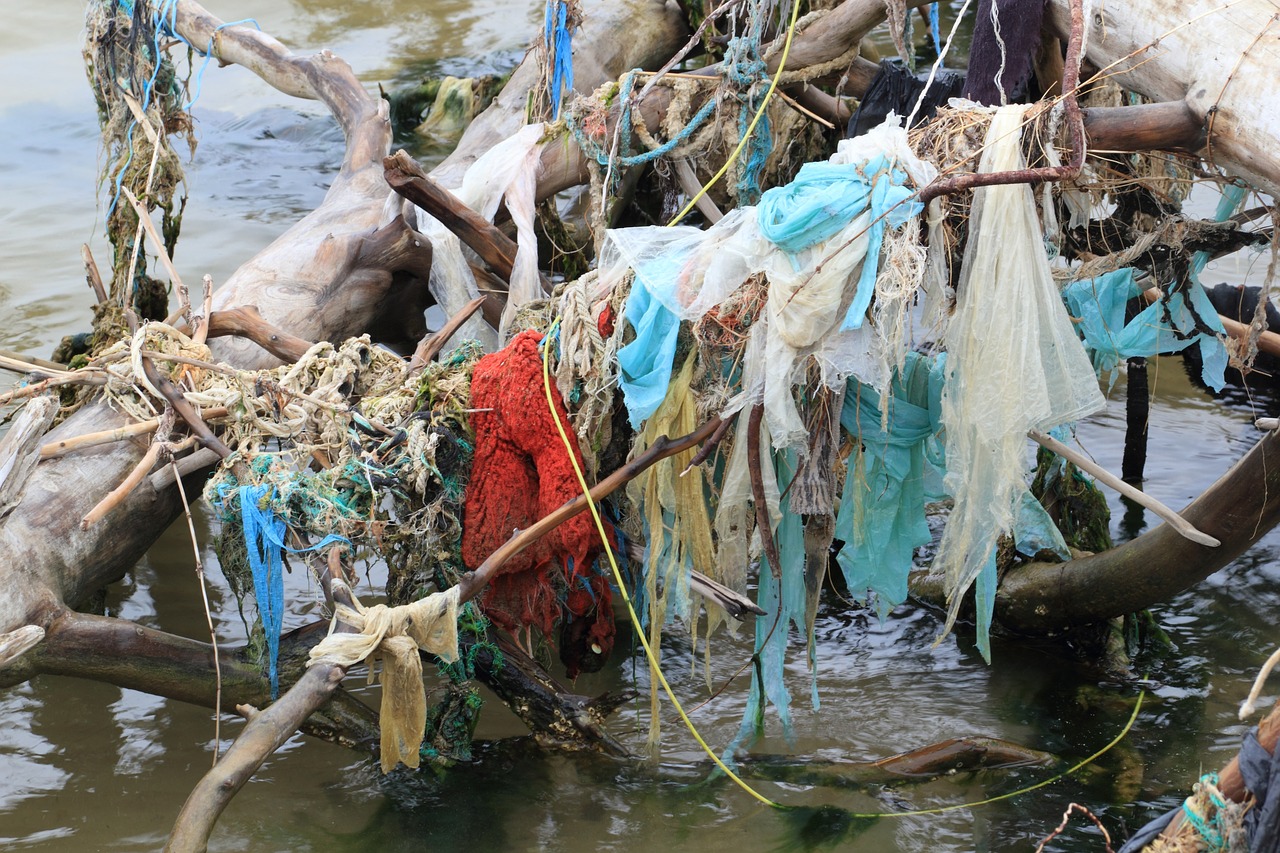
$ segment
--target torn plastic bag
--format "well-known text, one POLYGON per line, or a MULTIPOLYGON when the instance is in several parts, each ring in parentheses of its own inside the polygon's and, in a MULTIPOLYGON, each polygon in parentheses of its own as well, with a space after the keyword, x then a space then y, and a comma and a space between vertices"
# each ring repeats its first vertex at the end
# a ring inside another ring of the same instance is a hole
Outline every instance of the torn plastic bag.
MULTIPOLYGON (((1027 430, 1046 429, 1080 419, 1106 405, 1091 364, 1072 325, 1050 271, 1032 190, 1027 184, 985 187, 975 191, 956 309, 947 330, 948 374, 943 396, 943 421, 946 428, 947 489, 956 499, 934 565, 945 572, 949 612, 943 634, 951 629, 965 591, 987 564, 999 536, 1012 531, 1021 493, 1025 488, 1027 430)), ((1025 106, 1016 105, 997 110, 988 131, 980 169, 983 173, 1025 168, 1020 139, 1025 106)))
POLYGON ((1125 268, 1094 278, 1072 282, 1064 291, 1064 297, 1072 315, 1080 320, 1078 326, 1098 374, 1114 374, 1121 361, 1131 357, 1148 357, 1180 351, 1197 344, 1202 359, 1202 380, 1214 390, 1222 390, 1227 359, 1225 347, 1219 335, 1225 333, 1221 321, 1208 296, 1192 272, 1188 288, 1169 285, 1164 298, 1148 306, 1129 322, 1125 322, 1126 304, 1141 295, 1144 288, 1135 282, 1133 268, 1125 268))
POLYGON ((601 250, 600 275, 602 287, 615 288, 630 269, 636 275, 622 317, 636 330, 636 338, 618 351, 619 379, 632 426, 637 428, 659 408, 670 382, 680 320, 695 320, 725 299, 751 275, 762 270, 767 262, 769 244, 759 236, 753 207, 733 211, 708 231, 690 227, 653 227, 609 230, 601 250))
MULTIPOLYGON (((459 186, 447 188, 465 204, 491 222, 504 197, 517 227, 517 253, 514 262, 507 307, 504 311, 504 321, 521 304, 539 296, 541 291, 538 279, 536 239, 533 229, 534 188, 539 160, 538 144, 544 134, 544 126, 540 123, 524 127, 486 152, 467 169, 459 186)), ((418 228, 431 242, 433 250, 429 289, 447 314, 453 315, 480 294, 460 240, 437 219, 416 207, 418 228)), ((488 349, 496 349, 497 338, 478 315, 464 325, 455 338, 475 338, 488 349)))
MULTIPOLYGON (((900 59, 888 58, 881 60, 878 70, 848 124, 846 136, 851 137, 860 136, 882 123, 889 114, 910 115, 925 89, 928 75, 914 75, 900 59)), ((912 124, 915 127, 932 118, 940 106, 946 105, 951 98, 960 96, 965 84, 964 72, 942 69, 937 73, 924 98, 912 124)))
POLYGON ((861 264, 855 295, 844 317, 843 330, 860 327, 873 294, 884 230, 889 225, 899 226, 920 213, 924 206, 913 199, 914 191, 905 185, 907 174, 882 153, 858 164, 806 163, 791 184, 766 191, 761 200, 758 214, 761 233, 791 255, 822 244, 824 251, 819 258, 792 258, 792 270, 797 278, 828 267, 824 256, 842 246, 831 237, 849 229, 850 223, 858 223, 854 234, 845 236, 843 241, 858 240, 841 264, 850 268, 861 264))
POLYGON ((881 396, 873 387, 850 380, 841 412, 842 426, 860 445, 850 457, 836 524, 836 536, 845 542, 837 557, 851 594, 860 597, 868 588, 876 594, 876 607, 881 618, 906 599, 908 578, 916 548, 930 541, 931 536, 925 515, 925 502, 939 499, 942 494, 926 492, 926 444, 940 430, 941 389, 945 366, 945 353, 936 360, 913 352, 907 354, 904 371, 894 379, 887 403, 887 429, 881 396))

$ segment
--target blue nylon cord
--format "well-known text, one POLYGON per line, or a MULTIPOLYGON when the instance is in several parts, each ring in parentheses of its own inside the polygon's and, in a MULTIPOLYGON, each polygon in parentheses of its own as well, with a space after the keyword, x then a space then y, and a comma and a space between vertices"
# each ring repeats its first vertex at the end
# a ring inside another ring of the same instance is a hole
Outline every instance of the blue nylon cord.
POLYGON ((268 647, 268 671, 273 701, 278 697, 278 651, 283 622, 284 601, 283 586, 283 551, 298 553, 313 551, 335 542, 349 542, 345 537, 330 534, 318 543, 302 549, 292 549, 285 545, 284 536, 287 529, 285 522, 275 514, 271 506, 275 488, 265 485, 244 485, 238 491, 247 552, 253 576, 254 592, 268 647))

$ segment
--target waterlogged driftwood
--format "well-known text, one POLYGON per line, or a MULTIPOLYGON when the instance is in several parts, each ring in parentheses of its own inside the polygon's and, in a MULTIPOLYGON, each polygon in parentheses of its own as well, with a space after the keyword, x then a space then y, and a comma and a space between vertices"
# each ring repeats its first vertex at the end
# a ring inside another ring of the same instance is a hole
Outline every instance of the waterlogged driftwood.
MULTIPOLYGON (((1239 556, 1280 521, 1280 437, 1269 431, 1242 459, 1179 514, 1198 529, 1219 540, 1219 547, 1207 547, 1183 537, 1165 523, 1122 545, 1104 552, 1057 564, 1034 562, 1012 569, 1002 580, 996 597, 995 616, 998 623, 1011 630, 1028 633, 1044 633, 1097 622, 1141 610, 1173 596, 1210 575, 1239 556)), ((942 600, 940 578, 924 571, 912 577, 912 593, 928 600, 942 600)))
POLYGON ((906 780, 926 780, 956 772, 1027 767, 1050 767, 1059 761, 1054 755, 1000 739, 978 736, 965 736, 946 740, 875 761, 856 762, 835 760, 796 759, 790 756, 752 755, 739 760, 740 773, 747 777, 796 784, 843 788, 860 788, 872 785, 883 785, 906 780))

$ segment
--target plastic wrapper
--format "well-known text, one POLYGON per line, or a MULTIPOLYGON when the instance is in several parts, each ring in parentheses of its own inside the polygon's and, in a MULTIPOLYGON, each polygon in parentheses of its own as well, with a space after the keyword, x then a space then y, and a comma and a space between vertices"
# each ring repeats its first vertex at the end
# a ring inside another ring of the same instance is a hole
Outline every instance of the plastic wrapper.
MULTIPOLYGON (((517 227, 517 250, 503 323, 520 305, 541 295, 538 277, 536 236, 533 230, 534 198, 539 152, 538 144, 544 134, 543 124, 528 125, 489 150, 468 168, 459 187, 449 188, 463 203, 491 221, 504 197, 517 227)), ((460 240, 437 219, 416 207, 418 229, 431 241, 433 252, 429 288, 445 312, 452 316, 480 294, 460 240)), ((462 327, 455 339, 474 338, 490 350, 495 349, 498 339, 478 315, 462 327)))

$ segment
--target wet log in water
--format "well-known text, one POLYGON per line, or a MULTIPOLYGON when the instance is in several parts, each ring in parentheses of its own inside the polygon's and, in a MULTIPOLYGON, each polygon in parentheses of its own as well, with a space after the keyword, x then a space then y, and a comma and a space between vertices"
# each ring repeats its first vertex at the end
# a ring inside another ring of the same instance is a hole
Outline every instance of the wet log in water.
POLYGON ((956 772, 1024 767, 1050 767, 1058 761, 1054 755, 1000 739, 976 736, 949 739, 875 761, 857 762, 806 758, 802 761, 793 757, 753 755, 739 761, 741 776, 795 784, 842 788, 848 787, 859 788, 908 780, 926 780, 956 772))

